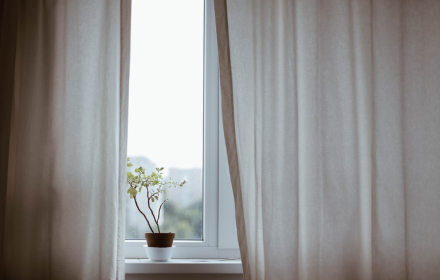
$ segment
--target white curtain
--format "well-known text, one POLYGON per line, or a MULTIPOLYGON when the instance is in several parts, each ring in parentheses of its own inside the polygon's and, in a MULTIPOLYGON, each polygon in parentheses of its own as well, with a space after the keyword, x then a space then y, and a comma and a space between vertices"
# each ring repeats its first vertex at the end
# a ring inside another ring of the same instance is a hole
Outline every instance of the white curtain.
POLYGON ((236 205, 239 242, 246 279, 440 279, 440 1, 356 0, 229 1, 217 0, 215 6, 220 62, 224 128, 236 205))
POLYGON ((129 43, 131 2, 127 0, 99 1, 40 1, 2 1, 0 5, 1 21, 1 36, 0 55, 2 72, 0 81, 1 99, 0 195, 1 279, 124 279, 124 233, 125 189, 123 176, 125 168, 128 95, 129 43))

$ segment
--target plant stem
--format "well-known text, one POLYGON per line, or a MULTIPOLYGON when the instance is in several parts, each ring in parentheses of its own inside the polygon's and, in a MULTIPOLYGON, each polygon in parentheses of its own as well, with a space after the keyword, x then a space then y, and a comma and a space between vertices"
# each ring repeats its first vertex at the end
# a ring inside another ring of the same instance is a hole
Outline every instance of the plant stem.
POLYGON ((150 204, 149 189, 147 184, 147 193, 148 201, 147 199, 148 203, 148 208, 149 208, 155 222, 157 226, 158 230, 159 234, 160 233, 160 229, 159 224, 155 217, 154 212, 151 207, 150 204))
POLYGON ((144 217, 147 222, 150 229, 153 234, 154 232, 146 216, 140 209, 137 202, 136 196, 134 196, 134 200, 138 210, 139 210, 139 211, 144 217))
POLYGON ((159 208, 158 213, 158 217, 157 221, 159 221, 160 217, 160 211, 163 205, 167 200, 166 200, 164 201, 163 201, 159 208))

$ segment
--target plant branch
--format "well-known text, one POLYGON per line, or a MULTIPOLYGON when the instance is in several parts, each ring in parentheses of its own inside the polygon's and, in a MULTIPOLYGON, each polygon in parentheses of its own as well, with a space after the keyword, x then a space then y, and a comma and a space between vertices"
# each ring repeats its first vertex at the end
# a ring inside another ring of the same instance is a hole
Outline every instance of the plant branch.
MULTIPOLYGON (((148 207, 150 211, 155 223, 156 223, 158 232, 160 233, 160 229, 159 225, 160 215, 161 210, 164 204, 168 199, 166 199, 160 204, 157 215, 157 220, 149 200, 153 202, 158 200, 160 195, 167 193, 163 188, 169 187, 168 188, 180 186, 181 187, 188 182, 186 179, 180 182, 181 183, 173 182, 170 177, 169 180, 163 179, 163 174, 161 171, 165 168, 156 168, 156 172, 152 172, 151 175, 145 175, 145 169, 141 167, 135 168, 135 172, 136 176, 131 172, 127 172, 127 177, 126 182, 131 186, 126 192, 130 194, 130 198, 134 198, 136 206, 138 210, 144 217, 152 233, 155 233, 149 221, 144 212, 140 208, 137 201, 137 194, 139 194, 143 185, 147 190, 147 199, 148 207), (152 187, 151 192, 150 191, 150 186, 152 187)), ((134 165, 130 163, 130 158, 127 158, 127 167, 131 167, 134 165)))
POLYGON ((157 195, 159 192, 154 192, 156 193, 153 193, 149 196, 147 197, 150 199, 157 195))
POLYGON ((160 217, 160 211, 163 205, 168 199, 164 200, 166 201, 163 201, 159 208, 158 213, 158 217, 157 221, 159 221, 160 217))
POLYGON ((150 229, 153 234, 154 232, 146 216, 140 209, 137 202, 136 196, 134 196, 134 200, 138 210, 139 210, 139 211, 144 217, 147 222, 150 229))
POLYGON ((154 212, 151 207, 150 204, 149 189, 147 184, 147 193, 148 201, 147 199, 148 203, 148 208, 149 208, 155 222, 157 226, 158 230, 159 234, 160 232, 160 228, 158 222, 155 217, 154 212))

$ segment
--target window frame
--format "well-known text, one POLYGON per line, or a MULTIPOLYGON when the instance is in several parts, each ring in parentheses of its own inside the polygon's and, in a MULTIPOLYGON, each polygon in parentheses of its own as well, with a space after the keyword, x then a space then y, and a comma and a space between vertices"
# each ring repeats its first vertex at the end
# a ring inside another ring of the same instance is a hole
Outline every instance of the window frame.
MULTIPOLYGON (((214 0, 205 0, 204 7, 204 120, 203 183, 203 240, 175 240, 173 245, 176 246, 172 258, 240 258, 236 233, 234 205, 228 167, 221 115, 221 105, 219 83, 219 70, 214 8, 214 0)), ((143 245, 147 244, 145 240, 126 240, 125 241, 125 259, 146 258, 143 245)))

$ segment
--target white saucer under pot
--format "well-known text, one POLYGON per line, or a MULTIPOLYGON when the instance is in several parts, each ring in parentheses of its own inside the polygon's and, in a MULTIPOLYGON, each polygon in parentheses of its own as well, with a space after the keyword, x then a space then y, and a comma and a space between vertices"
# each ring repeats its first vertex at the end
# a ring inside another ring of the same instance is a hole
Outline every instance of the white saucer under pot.
POLYGON ((151 261, 155 261, 164 262, 169 260, 172 256, 173 251, 175 246, 169 247, 148 247, 148 245, 143 245, 145 252, 147 256, 151 261))

